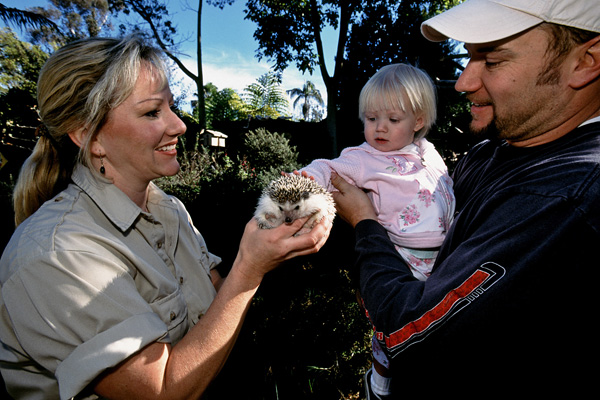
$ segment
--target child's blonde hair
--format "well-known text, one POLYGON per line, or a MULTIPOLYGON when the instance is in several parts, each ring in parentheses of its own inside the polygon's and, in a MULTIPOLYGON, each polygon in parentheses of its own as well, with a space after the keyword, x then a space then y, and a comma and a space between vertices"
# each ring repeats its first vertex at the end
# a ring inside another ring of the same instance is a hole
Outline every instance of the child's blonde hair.
POLYGON ((414 114, 423 118, 423 127, 415 133, 415 140, 424 138, 435 122, 437 114, 436 99, 436 91, 433 82, 426 72, 411 65, 399 63, 386 66, 382 68, 370 78, 361 91, 359 99, 359 118, 364 122, 365 112, 397 109, 414 114), (404 104, 406 95, 410 104, 404 104))

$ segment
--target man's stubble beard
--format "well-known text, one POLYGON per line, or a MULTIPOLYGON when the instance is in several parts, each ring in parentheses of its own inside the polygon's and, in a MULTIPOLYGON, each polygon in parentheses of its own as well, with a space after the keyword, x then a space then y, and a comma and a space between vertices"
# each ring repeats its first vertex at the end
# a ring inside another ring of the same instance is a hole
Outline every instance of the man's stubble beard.
MULTIPOLYGON (((496 139, 516 141, 524 139, 534 131, 538 125, 526 124, 529 120, 529 115, 516 113, 499 120, 496 114, 495 105, 492 103, 491 105, 494 109, 492 120, 488 125, 482 128, 473 128, 473 122, 469 125, 469 129, 472 135, 481 140, 490 139, 496 139)), ((535 85, 539 87, 541 86, 550 87, 558 87, 561 79, 560 72, 557 68, 549 68, 539 74, 535 85)), ((546 100, 539 99, 540 107, 544 107, 546 100)))
POLYGON ((485 140, 487 139, 492 140, 496 139, 501 138, 501 134, 499 130, 497 124, 495 116, 494 119, 486 126, 482 128, 473 128, 473 122, 471 122, 469 126, 469 130, 472 135, 479 140, 485 140))

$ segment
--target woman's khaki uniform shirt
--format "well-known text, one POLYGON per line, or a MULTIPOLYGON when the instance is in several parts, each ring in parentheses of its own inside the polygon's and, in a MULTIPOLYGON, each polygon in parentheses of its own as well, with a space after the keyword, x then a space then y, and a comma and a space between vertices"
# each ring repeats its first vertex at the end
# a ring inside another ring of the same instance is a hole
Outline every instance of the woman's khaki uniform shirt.
POLYGON ((216 293, 210 278, 210 270, 220 262, 219 258, 209 253, 202 237, 193 225, 182 203, 151 184, 148 203, 149 213, 145 213, 114 185, 97 180, 87 168, 79 165, 73 174, 73 183, 19 226, 5 250, 0 262, 0 367, 9 392, 16 398, 39 399, 85 397, 85 387, 105 369, 115 366, 153 341, 177 343, 207 310, 216 293))

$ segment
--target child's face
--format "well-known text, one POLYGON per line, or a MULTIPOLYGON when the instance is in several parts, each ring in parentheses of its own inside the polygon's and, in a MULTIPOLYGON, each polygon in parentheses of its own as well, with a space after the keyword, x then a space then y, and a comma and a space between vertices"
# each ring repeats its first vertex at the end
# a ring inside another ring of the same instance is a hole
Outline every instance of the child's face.
POLYGON ((391 110, 367 111, 364 115, 364 133, 367 143, 376 149, 383 152, 398 150, 410 144, 414 141, 415 132, 419 130, 423 127, 423 118, 410 112, 405 112, 398 109, 391 110))

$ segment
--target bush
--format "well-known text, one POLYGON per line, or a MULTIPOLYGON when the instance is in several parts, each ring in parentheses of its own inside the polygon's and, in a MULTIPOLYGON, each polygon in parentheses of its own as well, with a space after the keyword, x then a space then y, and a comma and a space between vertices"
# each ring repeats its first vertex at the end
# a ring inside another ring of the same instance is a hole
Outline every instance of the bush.
POLYGON ((298 153, 295 146, 291 146, 288 139, 284 135, 277 133, 270 133, 263 128, 259 128, 255 131, 247 132, 244 142, 243 152, 244 156, 244 160, 248 165, 256 174, 256 182, 257 188, 262 188, 272 180, 280 176, 280 172, 290 172, 301 167, 298 161, 298 153))
MULTIPOLYGON (((361 380, 370 360, 370 330, 366 318, 357 303, 351 271, 353 242, 351 230, 345 231, 343 222, 336 221, 329 241, 318 254, 291 260, 266 277, 253 301, 236 346, 225 368, 211 388, 215 398, 275 399, 344 399, 357 398, 361 388, 361 380)), ((209 250, 223 258, 221 273, 225 275, 236 256, 237 246, 245 225, 252 216, 261 190, 271 180, 279 176, 282 171, 290 172, 301 167, 296 150, 282 134, 259 129, 246 135, 243 147, 235 161, 224 153, 203 148, 197 152, 180 156, 182 170, 177 176, 156 181, 166 192, 176 195, 186 204, 194 222, 206 240, 209 250)))

